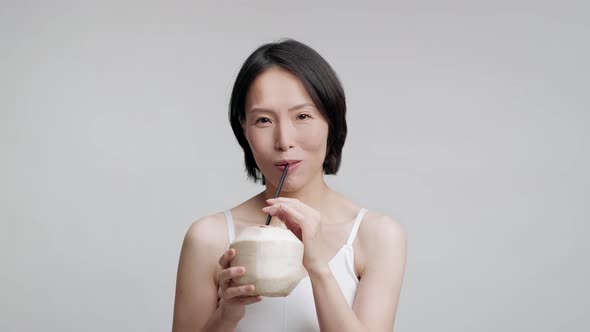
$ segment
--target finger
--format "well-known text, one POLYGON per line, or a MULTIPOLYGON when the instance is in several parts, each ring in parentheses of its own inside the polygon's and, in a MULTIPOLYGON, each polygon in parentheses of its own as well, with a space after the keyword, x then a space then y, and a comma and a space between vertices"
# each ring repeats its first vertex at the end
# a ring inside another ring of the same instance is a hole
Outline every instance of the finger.
POLYGON ((301 225, 305 223, 305 220, 303 215, 288 205, 284 204, 276 204, 276 205, 266 210, 270 215, 275 216, 283 220, 285 226, 294 233, 299 240, 303 240, 303 233, 301 225))
POLYGON ((286 214, 290 216, 290 218, 282 218, 284 222, 288 229, 292 231, 295 236, 300 240, 303 241, 303 226, 301 225, 305 223, 304 215, 298 211, 286 204, 280 204, 280 209, 286 214))
POLYGON ((229 263, 235 256, 236 250, 232 248, 230 248, 220 257, 219 262, 219 264, 223 270, 229 268, 229 263))
POLYGON ((242 297, 231 299, 236 303, 242 305, 246 305, 258 302, 259 302, 264 298, 261 296, 244 296, 246 297, 242 297))
POLYGON ((312 213, 317 210, 314 209, 297 199, 291 198, 282 197, 267 199, 268 204, 282 203, 286 203, 288 204, 299 211, 304 214, 307 213, 312 213))
POLYGON ((286 222, 285 223, 286 228, 292 232, 299 240, 303 242, 303 233, 301 227, 294 223, 286 222))
POLYGON ((232 299, 232 298, 241 296, 250 295, 254 292, 255 288, 254 285, 243 285, 245 286, 230 287, 225 290, 224 294, 224 298, 227 299, 232 299))
POLYGON ((262 209, 262 211, 274 217, 278 217, 282 220, 286 219, 285 218, 285 212, 281 210, 279 204, 274 204, 276 205, 269 206, 262 209))
POLYGON ((240 276, 244 275, 245 271, 245 267, 240 266, 238 267, 232 267, 222 270, 220 276, 220 281, 223 282, 227 282, 234 278, 240 277, 240 276))
POLYGON ((301 203, 298 199, 283 197, 279 197, 275 198, 267 199, 266 202, 270 204, 281 203, 289 203, 295 205, 299 205, 297 204, 301 203))
POLYGON ((279 203, 275 205, 277 209, 290 217, 291 217, 289 221, 293 221, 298 224, 302 223, 305 219, 304 215, 289 203, 279 203))
POLYGON ((267 199, 267 201, 272 201, 289 202, 300 202, 300 200, 295 198, 291 198, 287 197, 279 196, 280 197, 272 198, 267 199))
POLYGON ((266 207, 261 210, 268 213, 274 216, 276 214, 285 214, 290 216, 300 221, 304 219, 304 215, 291 203, 276 203, 266 207))

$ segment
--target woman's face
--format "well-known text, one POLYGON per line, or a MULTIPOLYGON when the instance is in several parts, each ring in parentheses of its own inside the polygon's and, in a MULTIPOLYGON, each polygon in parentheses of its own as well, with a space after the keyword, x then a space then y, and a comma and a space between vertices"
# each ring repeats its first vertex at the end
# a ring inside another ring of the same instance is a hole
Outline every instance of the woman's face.
POLYGON ((286 160, 290 162, 289 172, 283 186, 283 190, 288 192, 298 190, 315 178, 322 176, 329 128, 328 122, 316 107, 298 78, 288 71, 279 67, 273 67, 266 70, 255 79, 251 86, 246 99, 245 110, 245 119, 242 126, 257 165, 264 175, 267 182, 277 186, 284 168, 281 164, 286 160))

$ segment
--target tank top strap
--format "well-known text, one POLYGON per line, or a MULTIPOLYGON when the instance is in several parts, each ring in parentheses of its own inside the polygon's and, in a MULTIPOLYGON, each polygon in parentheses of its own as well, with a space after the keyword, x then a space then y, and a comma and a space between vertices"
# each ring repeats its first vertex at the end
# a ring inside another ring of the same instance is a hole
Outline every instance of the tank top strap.
POLYGON ((231 244, 234 240, 235 233, 234 226, 233 218, 231 213, 230 210, 225 210, 227 211, 224 211, 225 216, 227 225, 228 233, 229 244, 231 244))
POLYGON ((356 219, 354 223, 350 234, 347 243, 347 245, 351 246, 356 236, 358 229, 363 218, 363 217, 368 210, 364 208, 361 208, 361 209, 357 215, 356 219))

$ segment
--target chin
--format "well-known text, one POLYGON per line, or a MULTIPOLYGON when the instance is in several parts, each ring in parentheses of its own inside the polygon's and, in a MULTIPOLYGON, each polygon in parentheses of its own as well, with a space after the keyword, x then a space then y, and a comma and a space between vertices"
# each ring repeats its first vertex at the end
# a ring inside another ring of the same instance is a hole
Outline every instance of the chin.
MULTIPOLYGON (((285 180, 281 189, 281 193, 285 193, 294 192, 299 190, 305 185, 296 179, 287 177, 285 180)), ((269 181, 267 176, 266 178, 266 184, 272 183, 273 186, 278 187, 279 181, 280 181, 280 177, 276 179, 276 184, 275 181, 269 181)))

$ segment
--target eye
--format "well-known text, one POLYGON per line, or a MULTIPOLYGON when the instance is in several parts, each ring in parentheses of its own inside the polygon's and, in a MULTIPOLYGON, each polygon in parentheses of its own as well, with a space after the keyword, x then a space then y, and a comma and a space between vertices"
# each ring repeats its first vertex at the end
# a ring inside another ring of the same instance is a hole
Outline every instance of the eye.
POLYGON ((297 117, 298 119, 303 120, 310 118, 312 117, 308 114, 299 114, 297 117))
POLYGON ((269 123, 270 121, 271 120, 265 117, 261 117, 261 118, 256 119, 255 123, 257 124, 260 123, 269 123))

